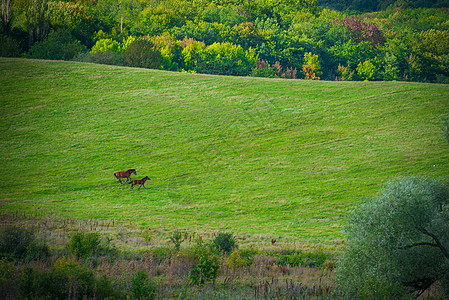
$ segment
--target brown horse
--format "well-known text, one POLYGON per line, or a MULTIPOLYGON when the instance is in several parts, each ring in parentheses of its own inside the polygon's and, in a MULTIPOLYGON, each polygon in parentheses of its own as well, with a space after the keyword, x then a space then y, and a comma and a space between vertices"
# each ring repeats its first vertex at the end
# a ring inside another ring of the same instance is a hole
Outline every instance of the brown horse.
POLYGON ((130 170, 114 173, 114 176, 118 179, 120 183, 122 183, 121 179, 123 178, 127 178, 127 181, 129 181, 131 180, 130 175, 134 173, 136 176, 136 170, 134 169, 128 169, 130 170))
POLYGON ((142 186, 146 189, 144 185, 146 181, 150 179, 148 176, 144 177, 143 179, 139 180, 134 180, 128 183, 131 184, 132 184, 131 186, 131 190, 132 189, 134 185, 140 185, 138 189, 139 190, 142 186))

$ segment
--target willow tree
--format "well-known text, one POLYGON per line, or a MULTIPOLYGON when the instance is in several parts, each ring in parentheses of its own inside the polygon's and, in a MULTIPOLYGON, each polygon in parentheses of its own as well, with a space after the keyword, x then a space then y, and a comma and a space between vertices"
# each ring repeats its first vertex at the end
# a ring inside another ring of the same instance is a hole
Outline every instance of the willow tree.
POLYGON ((354 210, 350 215, 345 231, 347 236, 347 248, 337 264, 337 279, 341 288, 349 298, 399 298, 420 295, 437 281, 443 294, 449 295, 449 184, 438 179, 420 178, 413 177, 396 180, 387 185, 378 196, 354 210))

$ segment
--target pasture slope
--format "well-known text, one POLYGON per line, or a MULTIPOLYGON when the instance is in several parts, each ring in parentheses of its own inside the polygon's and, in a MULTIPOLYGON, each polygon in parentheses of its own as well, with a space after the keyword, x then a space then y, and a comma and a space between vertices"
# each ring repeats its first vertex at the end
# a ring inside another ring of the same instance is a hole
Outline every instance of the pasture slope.
POLYGON ((0 58, 0 111, 1 210, 22 211, 40 216, 104 219, 144 226, 165 228, 168 232, 176 228, 193 232, 221 230, 229 230, 246 239, 280 237, 285 240, 334 243, 342 239, 342 227, 346 213, 357 204, 378 193, 383 183, 394 178, 412 175, 449 177, 449 146, 442 133, 442 117, 449 112, 449 85, 396 82, 331 82, 215 76, 69 62, 0 58), (139 191, 118 183, 112 173, 136 167, 138 180, 147 175, 152 179, 139 191))

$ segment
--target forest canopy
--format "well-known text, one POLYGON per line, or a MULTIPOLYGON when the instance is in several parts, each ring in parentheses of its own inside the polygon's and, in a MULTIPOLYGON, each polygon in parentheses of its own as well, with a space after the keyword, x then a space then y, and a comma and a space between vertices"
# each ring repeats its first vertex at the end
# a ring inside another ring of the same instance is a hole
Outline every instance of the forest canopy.
POLYGON ((70 1, 48 0, 2 0, 2 16, 0 30, 0 56, 23 56, 33 58, 73 60, 180 71, 226 75, 295 78, 316 80, 389 80, 449 83, 449 1, 405 0, 381 0, 377 1, 357 0, 281 0, 82 0, 70 1))

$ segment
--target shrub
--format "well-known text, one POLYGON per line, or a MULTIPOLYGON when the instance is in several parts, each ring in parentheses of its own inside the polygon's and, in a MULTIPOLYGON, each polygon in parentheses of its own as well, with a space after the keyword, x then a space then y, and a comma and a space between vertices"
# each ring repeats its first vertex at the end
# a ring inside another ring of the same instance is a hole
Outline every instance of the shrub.
POLYGON ((340 64, 339 65, 337 71, 337 79, 341 81, 351 81, 353 77, 354 73, 354 71, 352 71, 349 65, 345 67, 340 64))
POLYGON ((320 63, 318 59, 318 55, 308 52, 304 54, 304 63, 302 67, 302 72, 304 75, 304 79, 309 80, 319 80, 322 73, 320 70, 320 63))
POLYGON ((237 249, 236 249, 231 253, 226 261, 227 266, 231 268, 239 268, 245 266, 249 264, 249 262, 243 258, 242 257, 239 250, 237 249))
POLYGON ((17 57, 21 55, 22 51, 17 41, 12 38, 5 36, 0 34, 0 57, 17 57))
POLYGON ((181 244, 184 240, 183 233, 180 231, 176 230, 172 235, 170 238, 171 241, 174 245, 174 250, 179 252, 181 244))
POLYGON ((88 62, 103 64, 110 65, 118 65, 122 66, 125 65, 123 54, 121 52, 103 51, 105 52, 98 51, 100 52, 90 53, 87 59, 88 62))
POLYGON ((156 293, 156 289, 153 284, 149 278, 147 273, 143 270, 140 270, 135 273, 131 281, 131 291, 134 298, 139 299, 152 299, 155 297, 156 293))
POLYGON ((337 282, 348 298, 376 298, 397 299, 415 293, 419 295, 438 280, 443 290, 448 290, 449 284, 447 280, 449 273, 448 265, 449 261, 449 225, 447 221, 449 217, 449 187, 448 183, 433 179, 412 177, 393 181, 376 197, 369 202, 362 205, 350 214, 348 224, 345 228, 347 237, 347 248, 337 264, 337 282))
POLYGON ((72 236, 67 246, 71 253, 77 256, 82 258, 86 258, 94 254, 99 250, 100 242, 100 235, 97 233, 88 233, 78 232, 72 236))
POLYGON ((359 63, 356 69, 357 73, 357 74, 361 79, 365 81, 369 81, 375 79, 375 76, 378 68, 377 67, 377 61, 375 60, 370 60, 372 59, 362 62, 364 63, 359 63))
POLYGON ((215 43, 205 48, 204 60, 199 61, 197 64, 196 70, 201 73, 216 74, 221 75, 246 76, 250 74, 253 68, 256 64, 255 52, 251 49, 245 52, 240 45, 236 45, 226 42, 224 43, 215 43))
POLYGON ((256 63, 256 65, 253 69, 251 75, 253 77, 264 77, 273 78, 277 77, 276 73, 273 69, 268 62, 260 59, 258 59, 256 63))
POLYGON ((183 61, 183 65, 186 70, 196 70, 198 63, 204 59, 204 55, 205 43, 197 41, 191 38, 184 38, 180 45, 181 49, 181 56, 183 61))
POLYGON ((176 40, 172 35, 165 34, 161 36, 156 36, 151 39, 155 46, 161 54, 161 68, 166 70, 177 71, 181 60, 181 50, 179 46, 181 42, 176 40))
POLYGON ((18 278, 19 273, 14 263, 5 259, 0 258, 0 295, 2 295, 2 299, 12 299, 16 298, 15 296, 17 288, 18 278))
POLYGON ((20 259, 25 258, 27 254, 28 248, 35 242, 34 236, 34 232, 25 228, 13 225, 3 227, 0 232, 0 255, 20 259))
POLYGON ((104 52, 108 51, 113 52, 118 52, 122 49, 120 43, 110 38, 105 38, 107 39, 99 39, 96 43, 91 49, 91 53, 104 52))
POLYGON ((50 270, 46 270, 30 267, 26 267, 20 280, 20 291, 23 298, 33 299, 37 298, 62 299, 72 299, 94 296, 95 280, 92 270, 80 265, 75 261, 63 257, 56 261, 50 270))
POLYGON ((231 252, 234 248, 237 248, 236 242, 234 238, 232 233, 224 233, 220 232, 213 240, 213 244, 218 250, 223 251, 227 253, 231 252))
POLYGON ((198 261, 196 265, 192 269, 190 275, 190 283, 195 285, 199 284, 203 284, 210 280, 214 281, 218 276, 220 267, 218 254, 211 249, 208 245, 205 245, 200 239, 194 247, 194 252, 195 256, 198 261))
POLYGON ((159 68, 162 58, 161 53, 157 50, 152 42, 148 40, 143 39, 139 39, 132 42, 124 52, 124 58, 127 65, 133 67, 137 67, 155 69, 159 68))
POLYGON ((77 54, 81 52, 86 51, 86 47, 79 41, 75 38, 72 35, 69 31, 63 30, 59 30, 49 34, 48 38, 40 42, 34 44, 29 50, 28 55, 31 58, 49 59, 60 60, 70 60, 74 58, 77 54))

